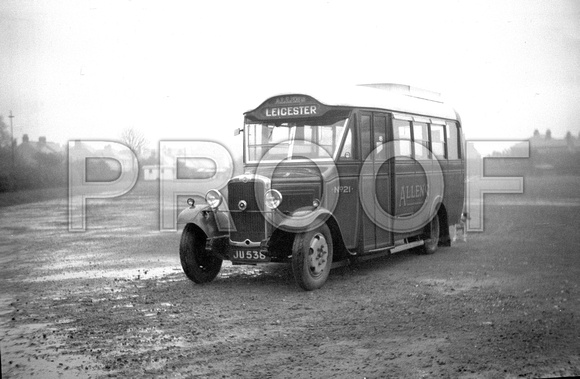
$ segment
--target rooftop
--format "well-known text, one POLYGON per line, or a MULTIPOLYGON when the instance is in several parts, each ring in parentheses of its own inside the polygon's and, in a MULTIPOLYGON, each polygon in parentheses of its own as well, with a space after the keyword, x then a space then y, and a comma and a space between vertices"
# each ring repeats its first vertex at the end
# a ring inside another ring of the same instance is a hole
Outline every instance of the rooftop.
POLYGON ((270 97, 298 95, 307 95, 312 97, 325 105, 334 106, 357 107, 380 109, 396 112, 409 113, 422 116, 459 120, 459 117, 454 108, 444 102, 440 94, 436 92, 399 84, 390 83, 361 84, 353 87, 323 88, 307 92, 286 92, 270 97))

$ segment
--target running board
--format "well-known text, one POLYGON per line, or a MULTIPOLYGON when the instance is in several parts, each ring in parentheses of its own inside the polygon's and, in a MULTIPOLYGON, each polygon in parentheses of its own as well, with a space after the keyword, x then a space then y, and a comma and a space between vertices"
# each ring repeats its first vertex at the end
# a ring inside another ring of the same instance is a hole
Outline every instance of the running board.
POLYGON ((424 240, 419 240, 421 241, 416 241, 400 245, 390 248, 383 248, 369 251, 369 254, 357 257, 360 261, 364 261, 381 257, 400 252, 407 250, 424 245, 424 240))
POLYGON ((397 246, 390 250, 391 253, 395 253, 403 251, 420 246, 423 246, 425 241, 421 240, 420 241, 416 241, 412 242, 402 245, 397 246))

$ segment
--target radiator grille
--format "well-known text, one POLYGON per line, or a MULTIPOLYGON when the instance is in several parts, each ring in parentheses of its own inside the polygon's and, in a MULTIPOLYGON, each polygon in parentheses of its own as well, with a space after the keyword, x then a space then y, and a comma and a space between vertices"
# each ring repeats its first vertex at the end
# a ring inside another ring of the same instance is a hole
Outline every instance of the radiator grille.
POLYGON ((266 238, 266 221, 260 210, 258 203, 263 201, 263 197, 265 190, 265 185, 263 181, 248 180, 247 182, 239 181, 233 181, 228 184, 228 206, 230 210, 233 221, 237 231, 231 233, 230 238, 234 241, 244 241, 248 239, 254 242, 258 242, 266 238), (239 210, 239 204, 242 200, 246 202, 246 210, 239 210))

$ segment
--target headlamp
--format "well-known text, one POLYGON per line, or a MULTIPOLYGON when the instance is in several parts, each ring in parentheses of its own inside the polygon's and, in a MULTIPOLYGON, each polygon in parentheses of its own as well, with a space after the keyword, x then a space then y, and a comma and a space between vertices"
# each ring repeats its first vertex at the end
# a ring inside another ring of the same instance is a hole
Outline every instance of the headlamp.
POLYGON ((282 201, 282 195, 279 191, 274 189, 269 189, 265 194, 265 205, 270 209, 275 209, 279 206, 282 201))
POLYGON ((218 208, 221 203, 222 203, 223 199, 223 197, 220 192, 214 189, 211 189, 206 193, 205 198, 206 203, 212 208, 218 208))

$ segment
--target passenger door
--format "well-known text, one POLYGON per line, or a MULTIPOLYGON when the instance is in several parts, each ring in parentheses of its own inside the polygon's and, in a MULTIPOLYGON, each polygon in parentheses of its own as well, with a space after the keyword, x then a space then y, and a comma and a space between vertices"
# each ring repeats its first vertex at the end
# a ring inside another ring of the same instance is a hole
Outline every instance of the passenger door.
POLYGON ((374 182, 374 190, 369 192, 376 195, 376 199, 372 197, 361 201, 368 201, 372 206, 367 207, 362 216, 362 229, 364 249, 367 253, 377 249, 392 246, 393 242, 392 234, 385 224, 377 221, 381 209, 385 212, 392 214, 392 170, 393 160, 386 161, 387 157, 392 156, 392 152, 388 150, 391 146, 386 143, 392 140, 392 136, 388 114, 380 112, 360 112, 360 124, 362 161, 367 161, 362 170, 360 179, 366 187, 371 186, 374 182))
POLYGON ((392 132, 390 126, 390 118, 388 114, 384 113, 373 113, 373 128, 375 151, 373 155, 376 175, 375 189, 377 196, 377 203, 375 209, 375 242, 376 248, 381 248, 388 247, 393 245, 392 230, 392 224, 390 220, 383 217, 385 212, 392 216, 393 186, 393 173, 394 159, 387 159, 393 157, 392 144, 388 144, 392 139, 392 132))

